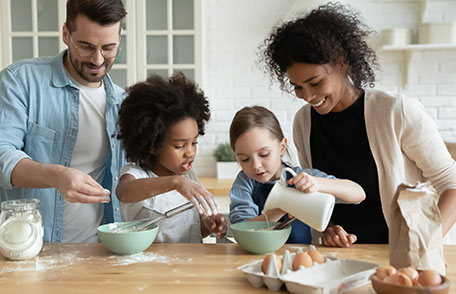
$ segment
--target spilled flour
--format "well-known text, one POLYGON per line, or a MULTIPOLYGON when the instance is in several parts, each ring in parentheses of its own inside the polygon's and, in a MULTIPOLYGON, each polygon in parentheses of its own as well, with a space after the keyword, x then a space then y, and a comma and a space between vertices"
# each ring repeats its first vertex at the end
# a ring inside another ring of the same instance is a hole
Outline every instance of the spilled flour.
POLYGON ((42 257, 38 256, 32 260, 18 261, 9 261, 5 262, 5 266, 0 269, 0 274, 11 272, 32 271, 44 271, 63 268, 74 264, 82 262, 90 258, 79 258, 74 254, 60 254, 54 257, 42 257))
POLYGON ((111 263, 113 266, 130 265, 128 264, 139 263, 150 262, 165 263, 178 262, 181 260, 177 258, 173 258, 166 256, 159 255, 155 253, 151 252, 142 252, 144 253, 139 253, 134 255, 124 256, 112 256, 108 257, 108 259, 112 259, 111 263))
POLYGON ((31 260, 19 261, 6 261, 0 269, 0 275, 12 272, 37 271, 60 270, 65 270, 65 268, 80 264, 92 260, 103 259, 107 266, 123 266, 138 263, 159 263, 171 265, 171 264, 190 263, 192 259, 191 258, 185 259, 160 255, 152 252, 145 252, 127 256, 112 255, 104 258, 102 257, 83 257, 79 255, 77 251, 73 253, 66 253, 54 254, 51 256, 47 256, 43 254, 31 260))

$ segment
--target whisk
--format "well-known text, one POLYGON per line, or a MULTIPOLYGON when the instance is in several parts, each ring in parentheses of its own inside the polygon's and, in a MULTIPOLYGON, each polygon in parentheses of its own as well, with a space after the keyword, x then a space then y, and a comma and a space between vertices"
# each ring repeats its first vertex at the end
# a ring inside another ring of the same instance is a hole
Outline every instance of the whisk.
POLYGON ((109 231, 115 233, 120 233, 135 232, 147 230, 150 226, 166 218, 172 217, 193 207, 193 205, 191 202, 187 202, 162 214, 157 217, 153 218, 147 218, 142 220, 118 223, 116 227, 109 231))

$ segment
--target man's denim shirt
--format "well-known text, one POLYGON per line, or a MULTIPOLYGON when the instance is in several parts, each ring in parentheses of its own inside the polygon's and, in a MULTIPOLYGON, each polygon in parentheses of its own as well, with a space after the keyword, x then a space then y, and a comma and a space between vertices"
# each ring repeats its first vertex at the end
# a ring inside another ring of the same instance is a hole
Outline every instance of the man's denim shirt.
MULTIPOLYGON (((57 189, 51 188, 36 189, 13 187, 11 183, 11 175, 14 168, 19 161, 27 157, 38 162, 63 165, 68 167, 70 165, 78 131, 79 105, 79 91, 70 79, 63 66, 63 61, 66 51, 62 51, 58 56, 18 61, 0 72, 0 201, 28 198, 36 198, 40 200, 40 210, 43 220, 45 242, 61 242, 64 207, 64 199, 57 189)), ((106 92, 106 129, 110 142, 111 156, 107 159, 102 186, 111 191, 111 202, 104 205, 104 216, 103 223, 107 223, 120 220, 119 202, 115 194, 115 189, 118 182, 120 168, 125 164, 125 155, 120 143, 115 136, 119 109, 124 96, 124 91, 112 82, 107 74, 103 81, 106 92)))

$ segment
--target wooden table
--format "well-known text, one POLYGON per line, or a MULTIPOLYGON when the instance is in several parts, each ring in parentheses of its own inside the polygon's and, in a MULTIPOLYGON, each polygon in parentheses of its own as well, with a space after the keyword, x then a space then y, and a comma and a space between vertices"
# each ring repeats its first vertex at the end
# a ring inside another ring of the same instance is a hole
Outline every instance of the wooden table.
MULTIPOLYGON (((196 293, 200 294, 211 293, 285 293, 287 291, 271 292, 264 288, 252 288, 243 274, 236 267, 264 257, 260 255, 250 255, 235 244, 154 244, 142 254, 133 256, 116 256, 107 251, 101 243, 96 244, 45 244, 43 250, 37 258, 25 261, 7 261, 0 256, 0 293, 159 293, 196 293)), ((376 263, 383 266, 388 264, 388 253, 386 245, 356 245, 348 249, 318 247, 321 252, 340 258, 356 259, 376 263)), ((456 246, 445 246, 445 255, 449 266, 447 276, 453 283, 451 293, 456 293, 456 246)), ((375 293, 370 284, 349 293, 375 293)), ((308 247, 304 245, 290 245, 284 246, 278 253, 281 254, 285 247, 295 252, 296 247, 308 247)))
POLYGON ((229 208, 230 202, 229 193, 234 179, 220 179, 212 177, 200 177, 199 179, 201 183, 212 195, 216 196, 216 200, 220 208, 220 213, 227 215, 229 214, 229 208))
POLYGON ((229 196, 229 193, 232 185, 234 181, 234 179, 221 179, 210 177, 200 177, 199 180, 201 183, 212 195, 217 196, 229 196))

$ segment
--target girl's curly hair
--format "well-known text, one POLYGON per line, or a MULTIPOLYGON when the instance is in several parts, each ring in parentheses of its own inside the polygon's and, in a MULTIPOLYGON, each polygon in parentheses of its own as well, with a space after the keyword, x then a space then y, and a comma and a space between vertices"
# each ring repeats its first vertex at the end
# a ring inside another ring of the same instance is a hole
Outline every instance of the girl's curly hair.
POLYGON ((137 164, 143 168, 151 170, 155 162, 155 154, 162 148, 167 137, 169 128, 175 123, 191 117, 197 122, 199 136, 204 134, 205 125, 210 118, 209 103, 203 92, 191 81, 186 78, 183 73, 180 72, 166 80, 157 75, 149 76, 146 81, 135 84, 127 89, 127 97, 122 104, 119 112, 118 131, 117 138, 121 140, 128 160, 137 164))
POLYGON ((271 33, 259 48, 261 52, 260 61, 264 62, 266 69, 273 79, 277 78, 280 83, 280 88, 286 91, 290 90, 286 80, 286 70, 295 62, 311 64, 337 64, 348 65, 348 75, 351 79, 355 88, 359 89, 364 86, 374 87, 375 75, 371 65, 378 66, 376 54, 366 43, 365 39, 372 31, 360 21, 358 15, 339 3, 329 3, 313 10, 308 14, 293 21, 283 23, 282 25, 274 28, 271 33))

